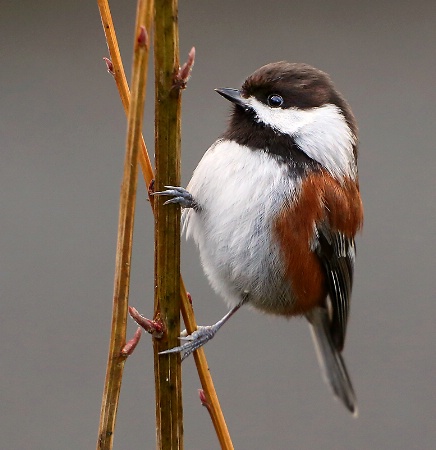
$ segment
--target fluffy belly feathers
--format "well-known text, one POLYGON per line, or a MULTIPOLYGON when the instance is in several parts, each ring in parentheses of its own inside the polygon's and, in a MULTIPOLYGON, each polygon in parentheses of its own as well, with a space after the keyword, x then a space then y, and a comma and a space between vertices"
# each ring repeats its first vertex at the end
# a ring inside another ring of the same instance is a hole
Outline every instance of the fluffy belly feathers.
POLYGON ((274 219, 295 194, 299 186, 299 181, 283 175, 283 171, 289 171, 288 167, 261 151, 254 151, 233 142, 222 140, 215 143, 206 153, 200 162, 187 188, 201 208, 197 211, 190 209, 184 211, 183 218, 187 237, 192 237, 199 247, 202 264, 212 286, 226 301, 231 307, 238 304, 244 294, 248 297, 248 304, 270 313, 273 306, 275 314, 292 314, 294 300, 290 284, 285 278, 285 269, 278 241, 274 238, 273 227, 274 219))

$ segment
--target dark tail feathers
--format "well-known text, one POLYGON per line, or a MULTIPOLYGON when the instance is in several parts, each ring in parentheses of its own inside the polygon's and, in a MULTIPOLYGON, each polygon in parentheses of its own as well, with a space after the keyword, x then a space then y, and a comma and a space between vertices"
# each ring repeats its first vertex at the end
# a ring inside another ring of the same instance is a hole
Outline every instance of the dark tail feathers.
POLYGON ((323 308, 316 308, 306 315, 309 322, 319 362, 324 379, 331 387, 335 396, 339 398, 353 415, 357 418, 358 412, 357 403, 355 393, 343 359, 340 353, 335 347, 330 332, 330 322, 327 310, 323 308))

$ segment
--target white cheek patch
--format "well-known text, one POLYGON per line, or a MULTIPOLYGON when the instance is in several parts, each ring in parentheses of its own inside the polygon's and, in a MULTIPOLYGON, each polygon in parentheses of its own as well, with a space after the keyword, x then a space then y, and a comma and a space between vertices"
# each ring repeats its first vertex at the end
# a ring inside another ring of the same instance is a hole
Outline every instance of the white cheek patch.
POLYGON ((282 134, 288 134, 293 136, 303 127, 313 121, 313 110, 302 110, 295 108, 284 109, 280 108, 272 108, 259 101, 254 97, 249 97, 247 103, 255 112, 257 121, 261 122, 271 127, 282 134))
POLYGON ((356 138, 351 131, 342 113, 336 105, 330 104, 315 108, 307 109, 290 108, 286 109, 269 107, 253 97, 246 100, 248 104, 254 111, 258 121, 273 128, 276 132, 292 136, 299 147, 310 157, 327 169, 333 176, 341 178, 347 176, 355 179, 358 174, 353 152, 353 146, 356 142, 356 138))

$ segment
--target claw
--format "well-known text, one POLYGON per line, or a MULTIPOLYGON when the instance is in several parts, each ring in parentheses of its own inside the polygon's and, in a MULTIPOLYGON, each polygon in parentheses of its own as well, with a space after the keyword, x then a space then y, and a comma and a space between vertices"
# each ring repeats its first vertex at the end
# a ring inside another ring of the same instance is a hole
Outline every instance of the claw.
POLYGON ((164 205, 173 204, 178 204, 178 203, 182 204, 182 203, 184 199, 183 199, 179 197, 175 197, 173 198, 168 200, 164 202, 164 205))
POLYGON ((164 205, 173 204, 180 204, 184 208, 196 208, 197 205, 191 194, 185 189, 181 187, 169 186, 163 186, 167 189, 163 191, 156 192, 152 195, 174 197, 164 202, 164 205))
POLYGON ((181 346, 175 347, 172 348, 158 353, 160 355, 176 353, 183 353, 181 358, 181 362, 182 361, 188 357, 194 350, 195 349, 191 348, 191 343, 188 343, 181 346))
POLYGON ((220 327, 213 325, 211 326, 198 326, 197 330, 190 335, 183 336, 184 332, 180 333, 183 334, 178 338, 182 341, 188 341, 184 344, 161 352, 159 354, 183 353, 182 356, 182 361, 189 356, 189 355, 202 346, 207 342, 212 339, 220 327))

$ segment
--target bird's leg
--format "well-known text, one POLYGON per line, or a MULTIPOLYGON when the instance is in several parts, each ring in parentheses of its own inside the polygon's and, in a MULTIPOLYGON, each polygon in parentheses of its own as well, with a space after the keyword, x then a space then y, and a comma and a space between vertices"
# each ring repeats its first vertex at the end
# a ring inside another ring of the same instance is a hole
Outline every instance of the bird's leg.
POLYGON ((194 331, 191 335, 183 336, 186 331, 182 332, 181 340, 188 341, 184 344, 159 353, 160 355, 165 354, 182 352, 182 361, 192 353, 214 337, 217 332, 240 308, 246 301, 249 293, 245 293, 241 301, 234 307, 221 319, 213 325, 209 326, 198 326, 196 331, 194 331))
POLYGON ((163 204, 165 205, 172 203, 179 204, 184 208, 192 208, 196 210, 199 209, 198 205, 192 195, 185 189, 181 187, 167 186, 163 186, 167 189, 163 191, 156 192, 152 195, 172 197, 163 204))

